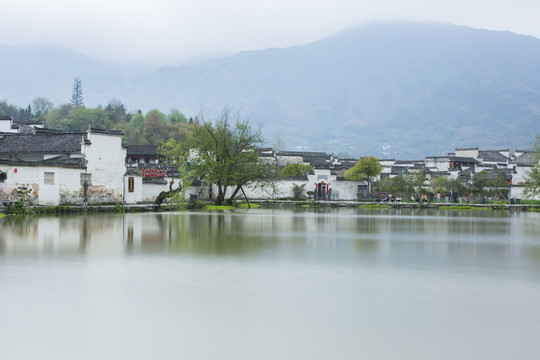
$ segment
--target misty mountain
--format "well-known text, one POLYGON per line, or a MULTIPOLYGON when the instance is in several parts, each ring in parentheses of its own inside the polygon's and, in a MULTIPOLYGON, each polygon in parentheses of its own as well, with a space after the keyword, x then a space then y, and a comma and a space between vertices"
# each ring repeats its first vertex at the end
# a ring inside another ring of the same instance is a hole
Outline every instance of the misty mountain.
POLYGON ((52 66, 42 69, 7 71, 5 49, 0 47, 0 79, 3 85, 0 91, 0 98, 23 107, 37 96, 47 97, 56 104, 69 103, 74 76, 82 79, 86 106, 106 104, 112 99, 120 99, 128 109, 159 109, 164 112, 176 107, 190 117, 201 112, 207 118, 213 118, 227 105, 240 111, 242 116, 251 118, 254 123, 263 123, 266 137, 271 143, 277 133, 290 150, 297 146, 315 151, 344 152, 354 155, 371 154, 381 157, 418 158, 428 155, 437 155, 458 147, 525 147, 540 130, 540 39, 506 32, 488 31, 443 24, 378 24, 350 30, 314 43, 287 48, 247 52, 190 66, 164 67, 156 71, 128 75, 107 71, 97 71, 98 67, 88 59, 62 65, 52 66))

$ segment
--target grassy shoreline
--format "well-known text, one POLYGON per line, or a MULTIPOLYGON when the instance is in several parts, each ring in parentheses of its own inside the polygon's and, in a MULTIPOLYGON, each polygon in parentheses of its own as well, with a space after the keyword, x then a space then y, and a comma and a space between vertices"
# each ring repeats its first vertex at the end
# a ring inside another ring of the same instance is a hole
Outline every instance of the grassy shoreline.
MULTIPOLYGON (((363 209, 399 209, 403 208, 416 209, 434 209, 454 211, 496 210, 517 211, 527 211, 540 212, 540 203, 532 202, 518 204, 498 203, 482 204, 430 203, 426 204, 410 203, 387 203, 344 201, 308 201, 302 200, 298 201, 288 200, 281 201, 277 200, 254 200, 250 202, 250 208, 303 208, 308 209, 345 207, 363 209)), ((101 213, 126 213, 149 212, 160 212, 195 209, 218 210, 248 209, 247 203, 241 202, 234 205, 215 205, 211 203, 204 203, 200 202, 196 208, 189 207, 180 209, 172 205, 157 206, 153 204, 117 205, 107 205, 71 206, 67 205, 49 206, 26 206, 23 213, 21 206, 3 209, 4 214, 0 213, 0 217, 11 214, 20 215, 62 214, 101 213)))

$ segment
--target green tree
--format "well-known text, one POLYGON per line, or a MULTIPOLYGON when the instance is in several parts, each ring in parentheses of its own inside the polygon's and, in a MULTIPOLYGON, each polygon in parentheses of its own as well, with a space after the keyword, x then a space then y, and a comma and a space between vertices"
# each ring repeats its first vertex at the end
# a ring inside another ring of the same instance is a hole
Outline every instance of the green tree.
POLYGON ((294 184, 293 185, 293 198, 296 200, 300 200, 305 199, 305 195, 304 195, 306 184, 300 184, 302 185, 294 184))
POLYGON ((143 135, 145 119, 145 117, 139 112, 131 118, 129 122, 124 123, 121 127, 121 129, 124 134, 124 138, 127 144, 136 145, 134 144, 141 145, 145 145, 149 144, 143 135))
POLYGON ((169 189, 159 193, 154 202, 154 204, 161 205, 164 200, 170 197, 179 209, 185 202, 185 192, 191 185, 190 177, 185 166, 189 152, 185 145, 173 139, 170 139, 159 147, 158 151, 162 159, 167 166, 176 167, 178 170, 179 176, 177 180, 173 179, 169 184, 169 189))
POLYGON ((382 178, 373 184, 375 190, 379 192, 384 192, 395 195, 398 195, 404 198, 412 196, 414 197, 426 192, 425 183, 425 169, 409 173, 402 173, 392 178, 388 177, 382 178))
POLYGON ((290 164, 284 167, 282 171, 281 172, 281 176, 286 177, 300 177, 305 176, 309 173, 314 171, 311 165, 309 164, 305 164, 293 163, 295 164, 290 164))
POLYGON ((360 157, 354 166, 346 171, 344 175, 346 180, 353 181, 358 181, 366 179, 368 183, 368 192, 371 193, 371 183, 374 178, 380 175, 382 171, 383 167, 380 163, 378 159, 372 156, 367 157, 360 157))
POLYGON ((87 130, 89 126, 94 128, 107 129, 112 129, 114 124, 113 124, 105 110, 101 108, 86 108, 81 106, 71 108, 69 113, 67 116, 60 120, 60 129, 70 132, 83 132, 87 130))
MULTIPOLYGON (((444 177, 446 176, 439 176, 432 181, 434 191, 440 193, 444 196, 447 194, 450 194, 457 191, 459 195, 467 191, 467 189, 463 183, 460 178, 444 177)), ((471 188, 474 193, 476 191, 471 188)))
POLYGON ((160 143, 164 143, 167 139, 166 130, 165 115, 156 109, 153 109, 148 112, 145 117, 145 121, 144 126, 143 135, 147 142, 150 144, 156 145, 160 143))
POLYGON ((379 181, 374 181, 372 185, 373 190, 377 193, 385 193, 383 192, 395 194, 401 193, 397 190, 395 179, 398 177, 393 178, 387 177, 383 177, 378 180, 379 181))
POLYGON ((188 121, 186 117, 183 113, 176 109, 171 109, 170 113, 168 114, 166 118, 169 122, 174 123, 187 123, 188 121))
POLYGON ((510 184, 508 180, 504 171, 500 170, 492 171, 488 172, 484 170, 473 176, 472 184, 470 189, 475 193, 484 196, 494 196, 503 199, 507 198, 508 193, 510 184))
POLYGON ((77 107, 84 106, 83 99, 82 80, 78 79, 77 77, 74 81, 71 102, 74 107, 77 107))
POLYGON ((510 188, 510 182, 506 174, 503 170, 496 170, 493 174, 491 180, 491 187, 494 193, 494 195, 500 199, 508 199, 508 196, 510 188))
POLYGON ((14 120, 18 114, 18 109, 16 106, 8 104, 6 101, 0 101, 0 116, 5 116, 10 115, 14 116, 14 120))
POLYGON ((115 127, 120 128, 126 123, 130 121, 131 115, 127 113, 124 106, 119 99, 112 99, 109 103, 105 108, 105 111, 110 121, 115 127))
POLYGON ((426 172, 424 168, 419 169, 421 170, 416 170, 405 175, 407 181, 412 193, 417 196, 424 194, 432 193, 430 188, 426 186, 426 172))
POLYGON ((45 119, 45 123, 47 128, 53 129, 57 129, 61 130, 61 123, 62 119, 66 118, 74 107, 70 104, 65 104, 57 108, 53 109, 46 114, 45 119))
POLYGON ((115 123, 110 114, 112 113, 100 107, 96 108, 87 108, 83 106, 75 107, 69 104, 60 106, 60 108, 51 110, 45 117, 45 122, 48 128, 61 130, 71 132, 85 132, 89 127, 105 129, 121 129, 121 125, 115 123))
POLYGON ((27 108, 21 108, 19 109, 17 118, 14 117, 14 120, 16 120, 16 122, 28 122, 33 120, 33 116, 31 106, 29 104, 27 108))
POLYGON ((194 150, 189 160, 195 175, 210 184, 216 183, 218 191, 215 203, 219 205, 224 204, 226 195, 228 189, 234 189, 228 200, 232 200, 241 190, 244 194, 243 186, 253 186, 258 185, 263 186, 274 180, 276 173, 274 163, 258 156, 258 149, 263 142, 260 128, 254 129, 248 120, 242 121, 237 117, 233 125, 231 121, 231 112, 227 107, 214 122, 206 122, 195 128, 189 142, 190 148, 194 150))

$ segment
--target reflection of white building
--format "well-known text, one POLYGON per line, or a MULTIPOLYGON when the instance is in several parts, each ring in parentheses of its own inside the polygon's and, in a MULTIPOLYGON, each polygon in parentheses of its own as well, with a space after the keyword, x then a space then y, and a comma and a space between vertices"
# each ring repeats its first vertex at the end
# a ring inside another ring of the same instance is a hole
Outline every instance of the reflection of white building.
POLYGON ((123 215, 109 215, 99 214, 92 216, 32 217, 27 217, 23 227, 15 226, 11 223, 3 225, 10 228, 0 233, 0 241, 3 254, 55 254, 75 254, 79 253, 90 254, 118 254, 124 252, 124 245, 122 241, 124 219, 123 215))

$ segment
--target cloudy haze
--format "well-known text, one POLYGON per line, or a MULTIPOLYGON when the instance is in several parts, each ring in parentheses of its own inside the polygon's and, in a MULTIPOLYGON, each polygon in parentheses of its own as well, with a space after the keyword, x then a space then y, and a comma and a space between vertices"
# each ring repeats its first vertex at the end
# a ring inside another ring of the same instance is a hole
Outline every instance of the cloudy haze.
POLYGON ((56 0, 19 0, 2 3, 2 20, 0 24, 0 44, 11 45, 49 44, 64 46, 96 58, 107 60, 147 62, 160 65, 173 64, 201 57, 228 55, 247 50, 257 50, 272 47, 283 47, 305 43, 320 39, 350 27, 378 21, 402 21, 443 22, 493 30, 504 30, 540 37, 540 1, 533 0, 381 0, 377 2, 362 0, 231 0, 227 1, 207 0, 82 0, 75 1, 56 0))

